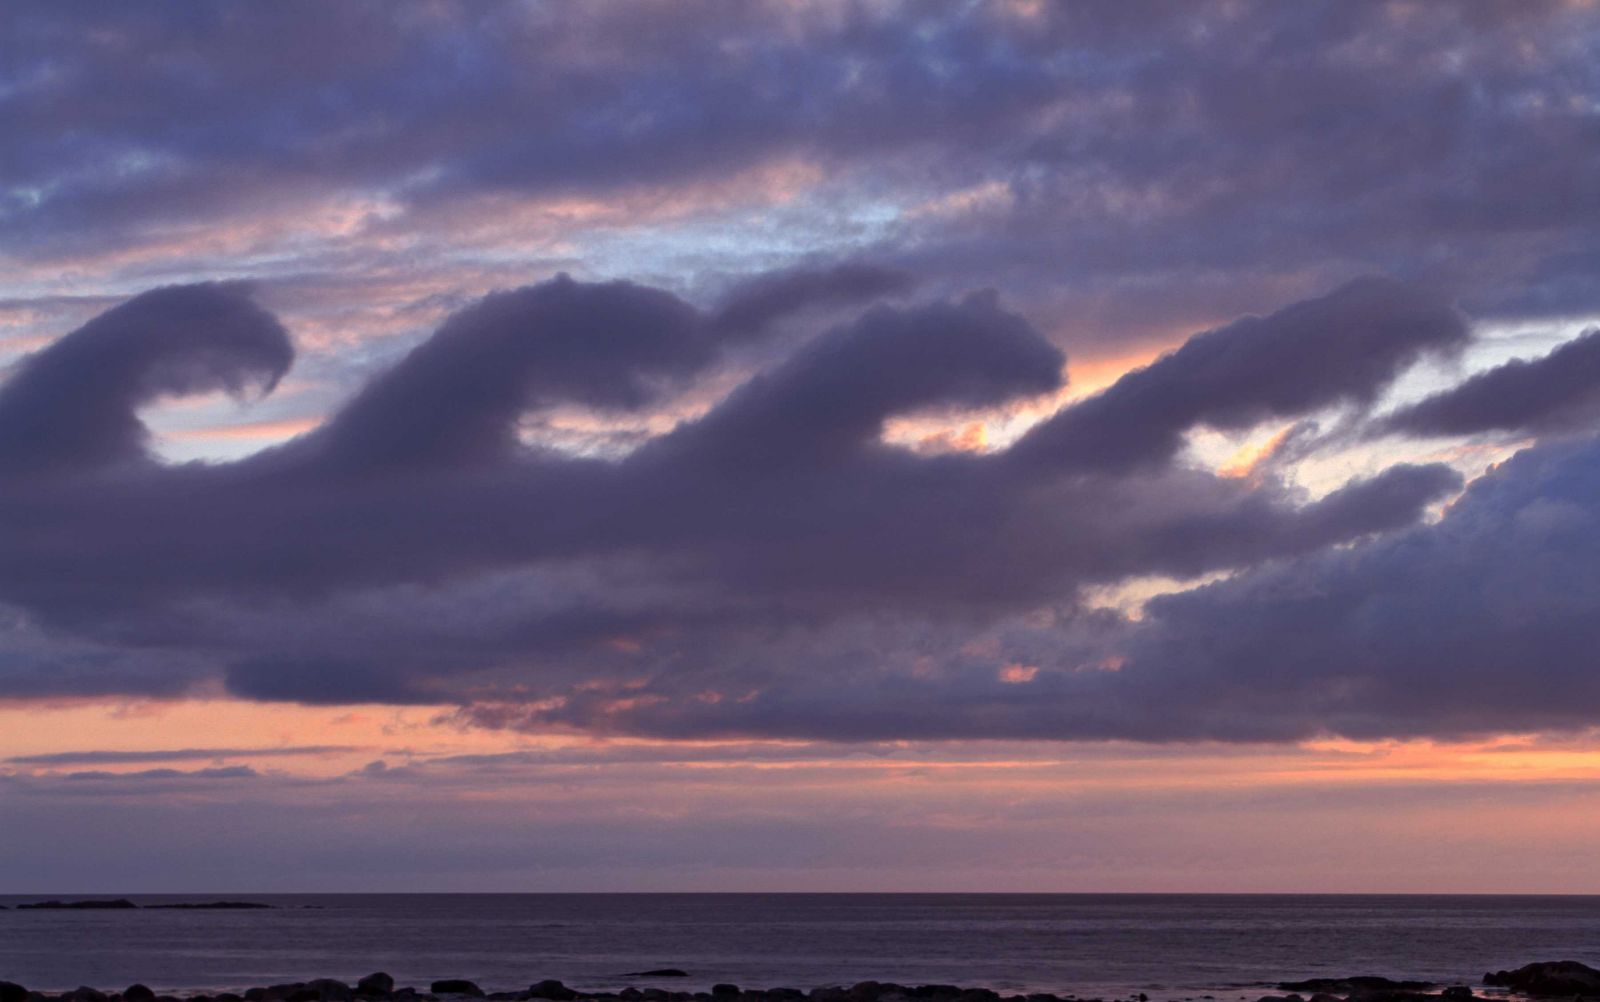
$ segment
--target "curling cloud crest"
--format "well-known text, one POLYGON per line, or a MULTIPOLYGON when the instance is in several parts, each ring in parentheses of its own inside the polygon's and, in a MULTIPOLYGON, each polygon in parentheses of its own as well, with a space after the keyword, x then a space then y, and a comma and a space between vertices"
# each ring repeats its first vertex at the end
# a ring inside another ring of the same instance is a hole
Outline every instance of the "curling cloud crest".
MULTIPOLYGON (((883 440, 889 418, 1042 402, 1065 385, 1062 351, 991 292, 886 304, 910 285, 896 272, 851 266, 759 276, 709 311, 644 284, 556 279, 470 304, 313 431, 237 462, 163 465, 148 458, 136 410, 156 397, 274 385, 292 361, 288 335, 240 286, 158 288, 110 310, 21 362, 0 389, 0 600, 9 611, 0 695, 173 694, 217 679, 244 698, 323 702, 450 703, 477 724, 687 736, 882 738, 990 737, 1290 740, 1324 732, 1358 735, 1457 733, 1593 723, 1600 711, 1587 660, 1600 584, 1593 576, 1600 450, 1563 417, 1563 438, 1535 446, 1476 482, 1435 522, 1423 516, 1463 486, 1450 466, 1399 462, 1312 499, 1278 476, 1222 477, 1184 458, 1185 435, 1201 427, 1236 431, 1340 408, 1375 427, 1434 433, 1507 425, 1415 416, 1471 410, 1433 398, 1397 415, 1370 417, 1386 389, 1420 357, 1456 353, 1471 339, 1466 318, 1430 293, 1388 279, 1364 278, 1302 303, 1196 334, 1175 351, 1039 421, 1010 447, 926 456, 883 440), (547 408, 670 415, 682 396, 728 374, 732 349, 783 328, 755 370, 709 407, 619 458, 581 458, 522 440, 519 422, 547 408), (1087 592, 1150 577, 1227 579, 1152 601, 1141 620, 1093 606, 1087 592), (813 332, 817 306, 857 315, 813 332)), ((1550 362, 1493 371, 1445 393, 1469 401, 1500 380, 1573 415, 1573 366, 1550 362)), ((1518 428, 1548 426, 1525 406, 1518 428)))

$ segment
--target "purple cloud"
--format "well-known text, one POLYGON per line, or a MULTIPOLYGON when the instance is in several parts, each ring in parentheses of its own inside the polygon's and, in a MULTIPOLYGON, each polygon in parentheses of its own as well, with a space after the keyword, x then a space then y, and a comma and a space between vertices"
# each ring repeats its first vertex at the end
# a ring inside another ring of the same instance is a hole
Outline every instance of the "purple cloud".
MULTIPOLYGON (((882 441, 888 418, 1033 400, 1062 386, 1063 354, 994 295, 876 307, 788 347, 708 409, 618 459, 585 459, 520 442, 521 415, 561 405, 600 414, 662 408, 712 374, 729 330, 723 317, 646 286, 558 279, 469 305, 312 433, 237 462, 165 466, 145 461, 48 476, 20 471, 0 482, 0 595, 29 627, 29 656, 0 677, 0 689, 19 693, 166 693, 217 677, 241 697, 308 702, 457 703, 478 722, 852 738, 869 717, 878 736, 921 732, 936 709, 951 735, 1104 736, 1138 727, 1056 715, 1053 702, 996 677, 1011 654, 949 660, 948 651, 987 645, 1067 670, 1127 631, 1082 607, 1081 589, 1145 575, 1195 576, 1302 556, 1407 527, 1461 482, 1447 467, 1398 464, 1309 502, 1283 482, 1224 478, 1177 461, 1177 434, 1198 423, 1236 428, 1371 398, 1422 352, 1457 346, 1465 329, 1455 312, 1397 283, 1369 280, 1271 316, 1207 332, 1103 394, 1066 407, 1039 428, 1102 419, 1109 398, 1122 417, 1105 429, 1162 443, 1138 462, 1075 468, 1037 450, 1038 431, 992 454, 920 455, 882 441), (1037 637, 1013 626, 1044 609, 1066 626, 1037 637), (618 692, 644 678, 637 710, 615 713, 618 692), (984 705, 996 696, 1019 703, 1023 723, 984 705), (50 673, 52 643, 70 660, 73 669, 50 673), (845 685, 837 702, 808 685, 845 685)), ((846 300, 897 287, 820 270, 784 308, 825 299, 840 275, 846 300)), ((98 350, 120 359, 122 343, 90 337, 130 310, 120 306, 63 339, 92 370, 98 350)), ((32 362, 0 390, 0 410, 48 423, 58 402, 30 413, 32 362)), ((125 402, 111 442, 142 430, 125 402)), ((189 350, 210 365, 217 351, 202 337, 189 350)), ((209 286, 151 295, 213 297, 209 286)), ((752 288, 793 288, 793 272, 752 288)))
POLYGON ((1380 428, 1415 435, 1458 436, 1494 431, 1503 432, 1582 430, 1592 427, 1600 416, 1600 330, 1590 330, 1537 360, 1513 360, 1397 411, 1380 428))
POLYGON ((104 313, 76 331, 23 360, 0 392, 0 470, 14 476, 42 471, 82 469, 145 459, 146 432, 135 411, 162 398, 222 389, 239 396, 253 385, 269 393, 290 365, 294 353, 286 333, 274 317, 250 300, 246 286, 206 284, 152 290, 104 313))
POLYGON ((1323 297, 1293 305, 1264 318, 1251 317, 1191 337, 1180 348, 1148 366, 1123 375, 1112 387, 1032 428, 1014 452, 1020 463, 1069 469, 1117 468, 1168 461, 1182 444, 1182 433, 1197 425, 1236 430, 1341 404, 1371 404, 1399 373, 1426 352, 1445 352, 1462 347, 1469 337, 1465 319, 1437 299, 1391 280, 1367 278, 1348 284, 1323 297))

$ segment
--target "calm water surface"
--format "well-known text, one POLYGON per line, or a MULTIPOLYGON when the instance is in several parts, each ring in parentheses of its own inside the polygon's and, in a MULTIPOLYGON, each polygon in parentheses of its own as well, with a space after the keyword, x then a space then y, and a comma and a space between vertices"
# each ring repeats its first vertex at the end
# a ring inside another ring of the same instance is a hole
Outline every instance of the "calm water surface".
MULTIPOLYGON (((87 985, 114 990, 140 980, 161 991, 223 990, 324 976, 351 980, 380 968, 415 986, 443 977, 470 977, 489 991, 518 989, 547 976, 593 991, 652 983, 625 972, 667 966, 685 968, 693 977, 656 982, 666 988, 703 989, 720 980, 751 987, 811 987, 869 979, 988 986, 1004 992, 1045 991, 1112 998, 1143 991, 1158 1000, 1214 995, 1222 1002, 1254 997, 1276 980, 1326 975, 1371 974, 1477 984, 1484 971, 1545 959, 1576 959, 1600 966, 1600 897, 1141 895, 670 895, 509 895, 235 895, 277 906, 263 911, 0 911, 0 977, 46 991, 87 985)), ((214 900, 216 896, 144 896, 138 903, 214 900)), ((40 899, 44 896, 0 896, 0 905, 40 899)))

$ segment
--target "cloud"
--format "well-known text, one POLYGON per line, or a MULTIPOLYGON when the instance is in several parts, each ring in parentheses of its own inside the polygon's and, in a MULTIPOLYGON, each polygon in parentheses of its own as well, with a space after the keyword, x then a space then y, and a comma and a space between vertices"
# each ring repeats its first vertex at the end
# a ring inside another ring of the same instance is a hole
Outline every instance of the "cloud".
POLYGON ((1463 347, 1469 334, 1464 318, 1436 298, 1391 280, 1368 278, 1350 283, 1322 297, 1293 305, 1264 318, 1251 317, 1194 336, 1155 363, 1122 376, 1112 387, 1032 428, 1013 452, 1021 464, 1068 469, 1116 469, 1169 460, 1183 444, 1183 433, 1198 424, 1225 430, 1247 429, 1269 419, 1285 419, 1340 404, 1371 404, 1396 376, 1426 352, 1444 352, 1463 347))
MULTIPOLYGON (((1403 886, 1420 891, 1466 886, 1488 891, 1568 890, 1592 848, 1589 831, 1596 789, 1592 774, 1559 767, 1530 777, 1523 761, 1488 768, 1475 748, 1444 757, 1446 764, 1477 763, 1455 780, 1409 771, 1415 749, 1372 749, 1360 758, 1313 749, 1171 748, 1094 744, 1041 749, 1021 743, 944 744, 810 748, 810 763, 764 744, 746 749, 699 749, 682 744, 651 749, 604 748, 484 761, 449 759, 311 781, 270 771, 252 779, 96 781, 0 773, 9 836, 0 879, 18 892, 83 883, 114 893, 213 893, 229 877, 259 893, 301 891, 309 880, 338 891, 381 890, 401 880, 423 891, 537 886, 549 890, 753 890, 812 885, 858 889, 865 873, 884 891, 925 887, 1096 890, 1106 887, 1215 889, 1220 874, 1258 890, 1403 886), (1482 824, 1484 803, 1511 808, 1529 825, 1482 824), (1443 825, 1457 834, 1449 854, 1415 833, 1443 825), (1506 858, 1532 861, 1507 870, 1506 858)), ((453 943, 436 952, 441 969, 460 954, 453 943)))
MULTIPOLYGON (((1307 0, 1289 4, 681 0, 677 3, 118 5, 94 13, 46 0, 15 0, 0 18, 0 700, 15 713, 66 703, 84 727, 110 701, 390 702, 399 734, 383 768, 296 779, 291 758, 176 740, 147 760, 93 748, 0 765, 12 880, 219 887, 327 880, 344 887, 747 888, 783 869, 846 887, 870 867, 898 886, 1030 887, 1085 872, 1136 889, 1218 879, 1305 889, 1309 855, 1351 880, 1388 841, 1374 887, 1557 889, 1593 852, 1571 815, 1592 792, 1562 758, 1557 795, 1525 779, 1457 788, 1381 741, 1331 768, 1308 739, 1571 733, 1594 725, 1596 340, 1592 333, 1551 353, 1409 397, 1478 331, 1600 324, 1594 4, 1544 0, 1488 5, 1307 0), (938 756, 994 752, 979 778, 937 797, 938 756), (1137 741, 1149 768, 1083 776, 1083 757, 1137 741), (427 762, 429 752, 568 742, 582 749, 427 762), (1469 805, 1511 797, 1529 821, 1508 836, 1469 805), (1218 781, 1203 739, 1252 764, 1218 781), (1506 858, 1557 860, 1535 880, 1506 858), (1458 853, 1413 835, 1452 831, 1458 853)), ((266 717, 325 718, 323 710, 238 706, 266 717)))
POLYGON ((932 408, 980 407, 1053 391, 1060 386, 1064 357, 1023 319, 1000 308, 997 295, 980 292, 957 302, 902 309, 881 306, 822 336, 772 372, 757 375, 701 419, 647 449, 640 462, 647 465, 661 461, 698 471, 710 463, 745 481, 755 473, 844 460, 852 451, 872 446, 888 418, 932 408))
POLYGON ((1509 432, 1581 430, 1593 427, 1600 416, 1600 330, 1590 330, 1537 360, 1513 360, 1395 412, 1377 430, 1424 436, 1459 436, 1490 432, 1509 432))
POLYGON ((375 464, 416 468, 423 464, 507 460, 518 451, 517 423, 525 416, 565 404, 600 411, 635 411, 660 402, 718 359, 728 342, 755 338, 773 321, 811 306, 859 303, 905 289, 905 275, 856 263, 827 269, 793 269, 753 279, 736 289, 718 311, 707 316, 671 293, 627 282, 580 283, 565 275, 532 287, 492 294, 451 316, 437 332, 345 405, 306 445, 340 470, 375 464))
POLYGON ((537 286, 491 295, 452 316, 437 333, 368 385, 307 443, 341 471, 373 465, 411 467, 437 463, 506 460, 517 450, 516 421, 524 413, 566 402, 599 409, 635 409, 657 400, 671 380, 693 372, 710 362, 715 347, 694 308, 668 293, 624 282, 587 285, 563 276, 537 286))
POLYGON ((129 772, 85 771, 66 773, 62 778, 69 782, 85 783, 128 784, 142 787, 147 786, 167 787, 170 782, 233 780, 243 779, 252 780, 260 777, 260 773, 248 766, 231 766, 188 770, 166 768, 129 772))
POLYGON ((256 748, 197 748, 145 750, 86 750, 15 756, 4 760, 10 765, 41 766, 120 764, 237 758, 261 758, 353 752, 359 749, 348 746, 320 745, 305 745, 256 748))
POLYGON ((250 300, 246 286, 212 283, 152 290, 110 310, 46 348, 26 357, 0 391, 0 475, 81 469, 144 459, 147 434, 135 411, 161 398, 221 389, 239 395, 253 385, 268 393, 288 368, 294 353, 286 333, 273 317, 250 300))
MULTIPOLYGON (((490 725, 848 740, 906 736, 1163 737, 1163 729, 1121 707, 1127 699, 1108 671, 1146 629, 1084 605, 1083 589, 1154 575, 1190 579, 1312 558, 1410 527, 1461 483, 1447 466, 1394 463, 1315 498, 1275 477, 1224 478, 1178 456, 1179 433, 1198 423, 1233 429, 1343 403, 1367 403, 1420 353, 1456 346, 1462 318, 1430 296, 1372 279, 1272 315, 1211 330, 1099 396, 1065 407, 1011 447, 980 454, 924 456, 883 441, 889 418, 1034 402, 1062 388, 1064 355, 993 292, 865 308, 821 331, 799 324, 712 406, 614 459, 581 458, 520 439, 522 415, 550 408, 658 415, 725 375, 726 317, 645 285, 559 278, 469 304, 313 431, 239 461, 168 466, 145 460, 61 475, 21 471, 0 481, 0 600, 8 604, 4 642, 16 655, 0 673, 0 691, 16 694, 170 694, 220 682, 238 697, 311 703, 386 702, 460 706, 461 719, 490 725), (1137 462, 1083 463, 1037 444, 1052 428, 1103 421, 1107 399, 1144 447, 1122 453, 1137 462)), ((820 300, 839 273, 819 270, 785 309, 820 300)), ((92 367, 99 319, 65 338, 92 367)), ((167 299, 212 301, 217 287, 161 290, 167 299)), ((845 302, 885 287, 848 281, 845 302)), ((210 360, 213 342, 197 337, 188 350, 210 360)), ((283 332, 247 308, 255 331, 283 332)), ((795 272, 747 288, 784 288, 795 272)), ((0 400, 35 400, 6 384, 0 400)), ((41 422, 61 405, 38 403, 41 422)))
POLYGON ((1600 438, 1530 447, 1473 483, 1439 523, 1347 551, 1328 552, 1152 603, 1148 627, 1135 636, 1126 676, 1152 706, 1172 706, 1205 691, 1209 730, 1284 736, 1326 731, 1352 735, 1451 735, 1584 728, 1600 714, 1600 689, 1592 660, 1600 582, 1594 570, 1600 515, 1595 488, 1600 472, 1600 438))
MULTIPOLYGON (((1374 270, 1434 283, 1481 315, 1584 314, 1600 307, 1583 275, 1600 247, 1589 225, 1598 196, 1584 167, 1596 154, 1586 60, 1600 26, 1584 5, 1535 2, 1492 16, 1447 5, 1414 11, 1380 3, 1242 7, 1221 2, 1020 13, 1013 5, 773 3, 688 3, 640 11, 609 4, 570 10, 443 3, 398 17, 381 4, 285 5, 222 11, 115 11, 91 38, 58 4, 11 6, 0 61, 11 68, 0 114, 10 153, 5 165, 8 259, 54 291, 98 274, 101 293, 214 267, 282 281, 285 300, 309 307, 324 273, 405 285, 457 267, 480 289, 530 269, 669 276, 677 289, 702 276, 780 265, 853 245, 946 294, 992 284, 1072 345, 1145 346, 1259 306, 1285 303, 1374 270), (643 206, 630 216, 607 211, 633 197, 643 206), (295 54, 295 79, 280 73, 284 52, 295 54), (528 232, 541 219, 557 236, 528 232)), ((385 314, 394 301, 372 291, 361 305, 385 314)))
POLYGON ((813 308, 850 304, 906 292, 914 285, 914 277, 907 272, 871 265, 852 263, 823 268, 798 268, 762 275, 742 282, 727 294, 710 321, 715 330, 748 335, 762 331, 780 318, 813 308))
POLYGON ((1600 718, 1600 691, 1592 661, 1600 596, 1594 540, 1599 539, 1600 438, 1531 448, 1474 483, 1440 521, 1344 548, 1309 547, 1304 556, 1264 564, 1223 581, 1151 600, 1141 622, 1085 614, 1014 620, 990 631, 903 621, 896 629, 833 631, 795 644, 767 639, 763 656, 786 664, 736 699, 705 700, 705 674, 682 681, 664 673, 638 685, 572 687, 560 701, 530 708, 482 706, 471 711, 487 724, 536 728, 564 722, 581 728, 668 737, 759 735, 817 739, 1060 738, 1165 741, 1296 741, 1322 736, 1459 738, 1545 730, 1581 732, 1600 718), (999 664, 1029 664, 1025 682, 1008 682, 999 664))

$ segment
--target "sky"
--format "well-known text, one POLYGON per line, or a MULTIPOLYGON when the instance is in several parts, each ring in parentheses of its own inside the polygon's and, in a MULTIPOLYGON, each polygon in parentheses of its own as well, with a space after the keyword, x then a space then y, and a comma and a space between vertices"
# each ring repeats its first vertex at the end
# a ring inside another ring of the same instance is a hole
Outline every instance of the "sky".
POLYGON ((1592 2, 816 2, 91 4, 23 1, 0 12, 0 892, 353 890, 1600 891, 1600 356, 1600 7, 1592 2))

